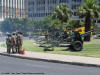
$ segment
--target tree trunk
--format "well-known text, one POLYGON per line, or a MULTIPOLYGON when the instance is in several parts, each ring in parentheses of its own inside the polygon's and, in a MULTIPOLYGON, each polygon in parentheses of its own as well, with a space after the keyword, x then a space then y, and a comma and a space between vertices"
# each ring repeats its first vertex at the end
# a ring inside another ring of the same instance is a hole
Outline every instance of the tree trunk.
MULTIPOLYGON (((87 15, 85 19, 85 32, 87 32, 91 30, 91 18, 90 14, 87 14, 87 15)), ((91 37, 90 39, 91 35, 90 33, 89 35, 88 35, 84 37, 84 41, 90 41, 91 37)))

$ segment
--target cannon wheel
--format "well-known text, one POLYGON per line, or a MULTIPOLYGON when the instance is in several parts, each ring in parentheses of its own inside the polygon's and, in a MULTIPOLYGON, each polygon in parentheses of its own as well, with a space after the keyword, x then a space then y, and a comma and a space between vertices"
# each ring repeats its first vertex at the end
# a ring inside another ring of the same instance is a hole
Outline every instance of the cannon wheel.
POLYGON ((80 41, 76 41, 70 45, 70 48, 74 51, 81 51, 83 47, 83 45, 80 41))

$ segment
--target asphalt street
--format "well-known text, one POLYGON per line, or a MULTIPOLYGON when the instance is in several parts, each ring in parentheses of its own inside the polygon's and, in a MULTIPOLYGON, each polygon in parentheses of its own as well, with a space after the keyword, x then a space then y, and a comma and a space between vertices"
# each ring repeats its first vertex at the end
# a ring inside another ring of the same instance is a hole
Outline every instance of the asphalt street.
MULTIPOLYGON (((57 63, 53 63, 41 61, 31 60, 23 59, 15 58, 11 57, 3 56, 0 55, 0 75, 100 75, 100 68, 92 67, 88 67, 80 66, 70 65, 57 63)), ((5 38, 0 38, 0 42, 4 42, 5 40, 5 38)))
POLYGON ((31 60, 23 59, 15 58, 11 57, 3 56, 0 55, 0 75, 100 75, 100 68, 93 67, 89 67, 79 66, 71 65, 56 63, 47 62, 41 61, 31 60))

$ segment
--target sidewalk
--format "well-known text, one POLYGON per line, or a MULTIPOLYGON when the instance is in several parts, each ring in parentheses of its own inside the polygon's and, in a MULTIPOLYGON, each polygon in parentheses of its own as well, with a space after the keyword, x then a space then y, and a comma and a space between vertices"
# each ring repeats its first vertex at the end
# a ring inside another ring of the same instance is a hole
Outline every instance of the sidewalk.
POLYGON ((3 55, 14 57, 26 59, 37 60, 47 61, 50 62, 63 63, 77 65, 86 66, 90 66, 94 67, 92 66, 96 67, 100 67, 100 58, 85 57, 81 56, 77 56, 65 55, 53 54, 45 53, 33 52, 29 51, 25 51, 25 55, 15 54, 7 54, 6 52, 6 48, 0 47, 0 54, 3 55))

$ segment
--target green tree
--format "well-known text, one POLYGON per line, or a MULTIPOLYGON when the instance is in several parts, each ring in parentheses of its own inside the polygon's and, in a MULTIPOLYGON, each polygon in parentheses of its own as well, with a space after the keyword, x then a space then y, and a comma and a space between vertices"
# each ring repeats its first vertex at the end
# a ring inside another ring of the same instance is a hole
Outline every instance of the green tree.
MULTIPOLYGON (((92 20, 98 18, 100 15, 100 8, 97 4, 97 0, 84 0, 84 4, 79 7, 78 9, 78 13, 80 17, 81 18, 85 18, 85 32, 87 32, 91 30, 91 26, 92 20)), ((87 35, 84 39, 84 41, 90 41, 90 38, 91 34, 87 35)))
POLYGON ((1 23, 0 28, 2 32, 12 32, 16 30, 20 31, 24 33, 26 36, 26 32, 30 32, 31 31, 32 33, 33 29, 32 26, 33 28, 33 20, 27 18, 19 19, 15 18, 13 19, 9 18, 7 19, 6 19, 1 23))
POLYGON ((44 18, 43 23, 43 28, 46 29, 50 29, 52 21, 52 20, 51 16, 48 16, 44 18))
POLYGON ((60 19, 54 19, 56 20, 52 20, 50 27, 51 28, 53 29, 51 30, 57 30, 62 29, 61 23, 62 22, 58 20, 60 19))
POLYGON ((68 26, 72 28, 80 27, 80 22, 75 20, 69 20, 68 22, 68 26))
POLYGON ((50 16, 46 16, 44 19, 38 20, 34 20, 33 23, 35 29, 41 29, 39 28, 44 29, 49 29, 51 26, 52 18, 50 16))
POLYGON ((72 12, 68 7, 66 4, 62 3, 60 5, 56 6, 56 7, 53 12, 52 17, 54 19, 59 19, 63 24, 63 22, 67 22, 70 18, 72 14, 72 12))
POLYGON ((72 11, 69 9, 68 5, 64 4, 64 3, 61 3, 60 5, 56 6, 51 16, 52 17, 52 20, 55 20, 53 21, 54 24, 53 25, 55 25, 55 27, 61 30, 64 29, 67 26, 67 22, 69 21, 73 13, 72 13, 72 11), (58 23, 60 23, 58 24, 58 23), (59 21, 59 22, 58 22, 59 21), (58 27, 57 27, 58 26, 58 27))
POLYGON ((2 32, 12 32, 15 27, 12 25, 12 19, 10 17, 8 21, 8 19, 6 19, 1 23, 1 27, 0 28, 2 32))

